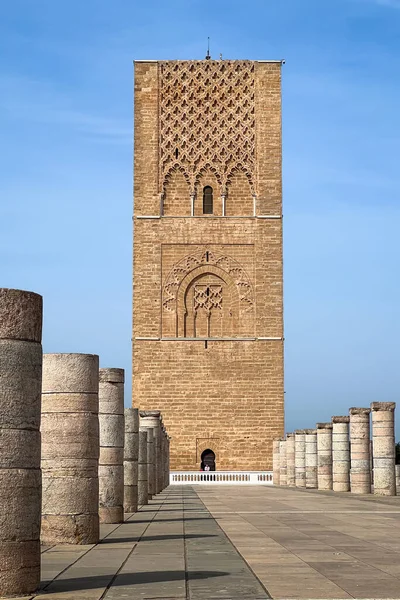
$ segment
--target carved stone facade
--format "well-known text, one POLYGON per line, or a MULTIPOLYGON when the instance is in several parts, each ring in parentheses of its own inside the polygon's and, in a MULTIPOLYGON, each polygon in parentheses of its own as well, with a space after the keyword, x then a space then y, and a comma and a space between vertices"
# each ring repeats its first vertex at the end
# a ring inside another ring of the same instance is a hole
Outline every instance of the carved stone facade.
POLYGON ((143 409, 161 409, 171 436, 171 469, 199 469, 201 452, 210 448, 215 454, 217 469, 263 469, 272 467, 272 439, 283 434, 283 351, 281 177, 281 135, 280 62, 198 61, 135 62, 134 246, 133 403, 143 409))

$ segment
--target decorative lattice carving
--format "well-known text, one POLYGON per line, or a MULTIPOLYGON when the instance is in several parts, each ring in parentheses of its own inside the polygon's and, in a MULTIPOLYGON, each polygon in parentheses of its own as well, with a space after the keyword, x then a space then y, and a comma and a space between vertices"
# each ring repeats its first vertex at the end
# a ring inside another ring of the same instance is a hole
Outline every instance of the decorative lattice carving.
POLYGON ((208 314, 214 309, 218 310, 222 310, 222 286, 218 285, 211 284, 209 285, 196 285, 194 288, 194 311, 205 310, 208 314))
POLYGON ((253 289, 246 272, 236 260, 226 255, 219 255, 207 250, 198 253, 186 256, 174 265, 168 276, 165 284, 163 288, 163 309, 174 312, 176 309, 177 293, 182 281, 190 272, 196 268, 207 264, 218 267, 232 278, 237 287, 242 310, 250 310, 254 305, 253 289))
POLYGON ((221 193, 225 193, 227 184, 233 172, 239 170, 245 172, 254 193, 253 176, 255 168, 254 83, 254 64, 250 61, 208 61, 169 61, 160 63, 160 182, 163 190, 166 180, 173 169, 180 169, 190 183, 192 194, 202 173, 207 170, 212 171, 221 187, 221 193))

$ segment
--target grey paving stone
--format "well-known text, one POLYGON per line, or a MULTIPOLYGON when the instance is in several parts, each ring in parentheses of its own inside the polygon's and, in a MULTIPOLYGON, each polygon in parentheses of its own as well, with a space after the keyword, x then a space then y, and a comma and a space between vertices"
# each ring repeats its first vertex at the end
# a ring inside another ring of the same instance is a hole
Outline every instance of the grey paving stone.
POLYGON ((171 488, 133 515, 126 515, 127 521, 123 524, 115 526, 102 526, 101 542, 94 547, 58 546, 48 549, 43 555, 44 588, 38 597, 46 596, 47 600, 119 600, 124 598, 154 600, 263 600, 270 597, 200 500, 193 489, 185 486, 181 488, 171 488))

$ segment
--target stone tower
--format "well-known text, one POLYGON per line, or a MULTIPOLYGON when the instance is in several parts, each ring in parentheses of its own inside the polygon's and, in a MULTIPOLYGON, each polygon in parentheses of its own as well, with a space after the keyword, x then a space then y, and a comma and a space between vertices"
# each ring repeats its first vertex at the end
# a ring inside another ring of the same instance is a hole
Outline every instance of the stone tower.
POLYGON ((204 60, 199 61, 136 61, 135 67, 134 224, 133 349, 133 405, 145 409, 160 409, 171 437, 171 470, 199 470, 203 452, 208 449, 214 453, 217 470, 272 469, 272 439, 282 435, 284 426, 283 359, 282 200, 281 149, 281 61, 204 60))

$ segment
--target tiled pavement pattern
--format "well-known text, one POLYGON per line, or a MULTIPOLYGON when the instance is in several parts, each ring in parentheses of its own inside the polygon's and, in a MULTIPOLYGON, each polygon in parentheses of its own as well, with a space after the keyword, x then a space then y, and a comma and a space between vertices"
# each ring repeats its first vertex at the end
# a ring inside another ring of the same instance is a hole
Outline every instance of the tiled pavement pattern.
POLYGON ((383 499, 367 496, 275 488, 267 486, 184 486, 170 488, 120 526, 102 526, 103 541, 95 546, 58 546, 43 550, 43 590, 34 597, 38 600, 118 600, 122 599, 141 600, 259 600, 271 597, 282 599, 400 598, 400 497, 383 499))
POLYGON ((43 551, 43 591, 35 597, 40 600, 120 600, 124 599, 139 600, 180 600, 184 599, 197 600, 263 600, 270 597, 206 509, 192 488, 187 487, 171 487, 137 513, 130 516, 128 522, 118 526, 102 526, 103 540, 96 546, 56 546, 43 551))
POLYGON ((306 599, 351 598, 400 598, 400 497, 378 499, 372 495, 364 496, 330 492, 302 491, 291 488, 245 487, 240 488, 204 487, 197 489, 201 499, 273 598, 302 598, 306 599))

